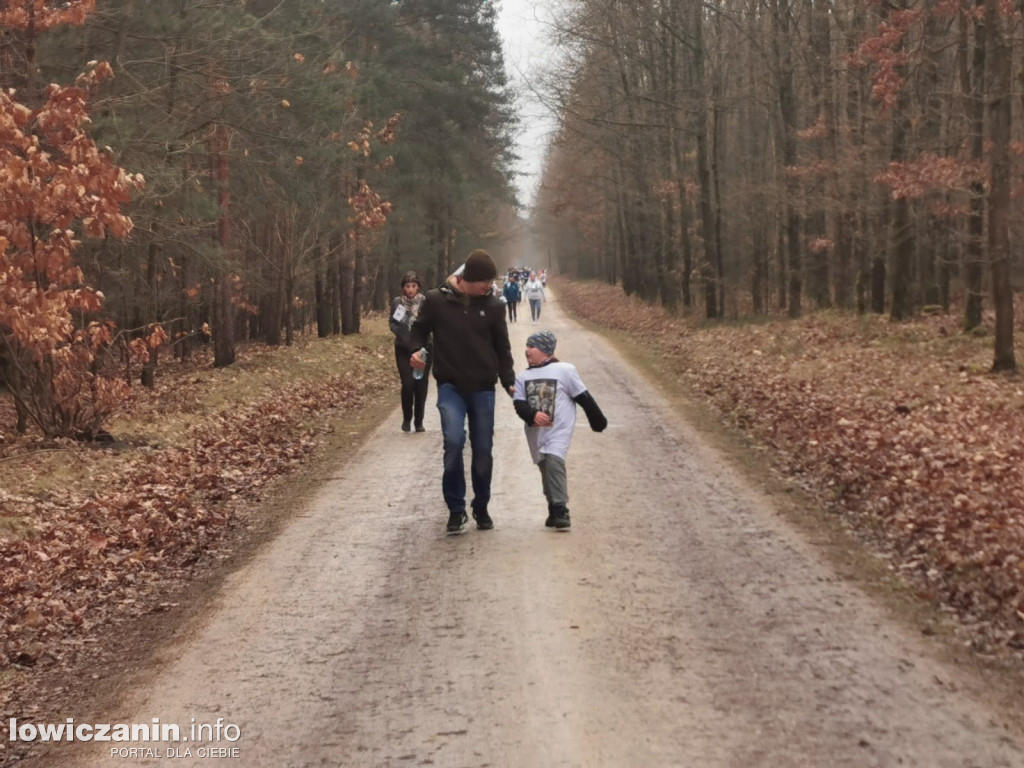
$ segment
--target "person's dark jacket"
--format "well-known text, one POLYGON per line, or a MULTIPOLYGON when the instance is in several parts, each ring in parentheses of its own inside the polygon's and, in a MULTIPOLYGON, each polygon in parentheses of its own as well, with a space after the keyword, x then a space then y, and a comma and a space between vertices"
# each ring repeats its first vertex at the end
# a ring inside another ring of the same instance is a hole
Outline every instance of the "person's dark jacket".
POLYGON ((511 279, 507 281, 503 290, 503 294, 509 303, 517 303, 521 301, 521 293, 520 288, 517 282, 511 279))
POLYGON ((495 296, 467 297, 447 284, 428 292, 411 330, 411 343, 414 350, 425 345, 426 340, 432 337, 433 376, 439 384, 450 383, 467 392, 491 390, 499 379, 504 390, 514 385, 515 376, 504 306, 495 296))

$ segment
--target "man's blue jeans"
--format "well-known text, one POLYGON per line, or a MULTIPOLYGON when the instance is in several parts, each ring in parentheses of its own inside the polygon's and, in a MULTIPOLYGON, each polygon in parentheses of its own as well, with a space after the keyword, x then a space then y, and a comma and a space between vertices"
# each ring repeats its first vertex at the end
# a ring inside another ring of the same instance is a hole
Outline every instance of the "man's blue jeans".
POLYGON ((489 501, 493 466, 492 450, 494 425, 495 393, 493 389, 473 392, 466 392, 449 383, 443 383, 438 386, 437 405, 440 415, 443 440, 443 457, 444 463, 442 487, 445 502, 450 512, 466 509, 466 487, 463 454, 466 438, 465 424, 468 418, 471 459, 470 473, 474 497, 471 508, 475 511, 486 510, 489 501))

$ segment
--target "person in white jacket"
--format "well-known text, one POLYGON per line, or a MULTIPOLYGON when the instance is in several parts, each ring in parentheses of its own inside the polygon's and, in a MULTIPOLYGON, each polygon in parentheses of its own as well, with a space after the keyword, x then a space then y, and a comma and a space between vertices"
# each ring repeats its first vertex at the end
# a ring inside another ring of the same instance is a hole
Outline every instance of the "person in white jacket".
POLYGON ((538 323, 541 315, 541 305, 546 299, 545 286, 538 280, 536 272, 531 272, 529 279, 525 285, 523 291, 524 297, 529 301, 531 312, 531 318, 534 324, 538 323))

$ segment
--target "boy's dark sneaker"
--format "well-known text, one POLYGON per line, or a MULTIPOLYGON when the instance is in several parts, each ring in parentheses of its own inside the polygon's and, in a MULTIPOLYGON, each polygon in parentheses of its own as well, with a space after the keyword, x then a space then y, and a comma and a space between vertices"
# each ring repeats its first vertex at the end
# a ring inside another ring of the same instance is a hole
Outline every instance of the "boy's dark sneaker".
POLYGON ((468 521, 468 518, 465 510, 460 510, 456 511, 451 511, 446 529, 447 533, 461 533, 464 529, 468 521))
POLYGON ((569 529, 571 525, 569 511, 564 504, 553 504, 549 509, 549 515, 544 526, 562 530, 569 529))
POLYGON ((410 432, 411 428, 411 424, 410 420, 403 420, 401 426, 401 430, 404 432, 410 432))
POLYGON ((488 530, 493 529, 494 525, 493 521, 486 510, 473 512, 473 517, 476 522, 476 525, 479 530, 488 530))

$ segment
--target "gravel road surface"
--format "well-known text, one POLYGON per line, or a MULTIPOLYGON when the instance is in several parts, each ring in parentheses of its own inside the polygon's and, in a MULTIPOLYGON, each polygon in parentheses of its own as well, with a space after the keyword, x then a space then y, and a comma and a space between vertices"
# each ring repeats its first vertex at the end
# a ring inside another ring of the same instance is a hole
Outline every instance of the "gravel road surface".
POLYGON ((219 740, 80 745, 78 764, 96 767, 231 765, 306 768, 317 766, 569 767, 686 766, 696 768, 921 766, 927 768, 1024 766, 1021 736, 988 704, 983 685, 963 668, 942 661, 931 641, 893 619, 871 598, 838 576, 807 537, 793 529, 767 498, 748 486, 656 390, 603 341, 564 316, 553 296, 538 327, 523 319, 510 327, 518 369, 528 333, 542 327, 556 331, 559 357, 575 364, 611 422, 605 433, 591 433, 581 412, 568 462, 572 530, 547 530, 540 481, 509 399, 499 395, 492 506, 496 529, 448 537, 440 491, 441 443, 432 382, 426 434, 401 433, 398 411, 372 434, 359 456, 325 476, 314 503, 299 509, 283 533, 226 582, 211 611, 159 659, 111 716, 112 723, 178 723, 185 738, 192 724, 231 724, 219 740), (122 757, 110 748, 155 750, 122 757))

